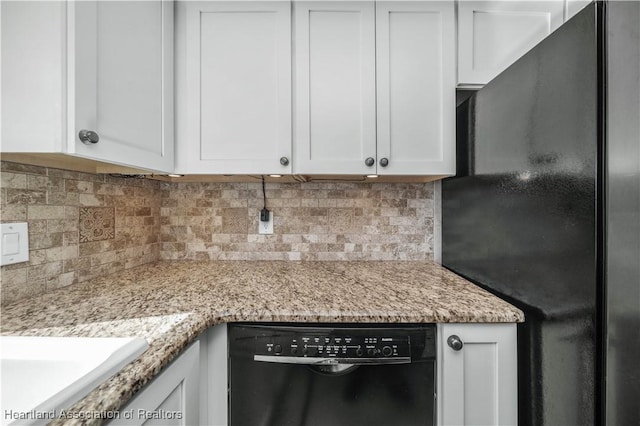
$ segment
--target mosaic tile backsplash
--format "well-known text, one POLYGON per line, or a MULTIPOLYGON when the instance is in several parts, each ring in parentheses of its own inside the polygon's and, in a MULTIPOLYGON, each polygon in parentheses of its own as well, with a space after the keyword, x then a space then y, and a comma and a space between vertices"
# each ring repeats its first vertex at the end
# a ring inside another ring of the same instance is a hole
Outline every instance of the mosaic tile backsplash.
POLYGON ((338 182, 266 183, 267 208, 274 214, 274 235, 258 235, 258 214, 263 205, 262 185, 258 179, 255 183, 173 183, 73 172, 1 161, 0 212, 2 222, 23 221, 29 222, 30 262, 0 267, 2 304, 158 260, 372 260, 431 260, 433 256, 433 183, 362 183, 338 182))

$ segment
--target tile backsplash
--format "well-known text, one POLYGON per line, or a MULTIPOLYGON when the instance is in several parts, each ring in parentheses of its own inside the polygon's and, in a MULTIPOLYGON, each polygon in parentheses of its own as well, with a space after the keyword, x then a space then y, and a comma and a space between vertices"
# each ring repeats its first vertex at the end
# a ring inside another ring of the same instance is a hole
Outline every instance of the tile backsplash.
POLYGON ((29 222, 30 261, 0 268, 2 304, 158 260, 433 260, 434 183, 364 183, 342 182, 266 183, 266 205, 274 216, 274 234, 258 235, 259 212, 264 203, 261 183, 174 183, 135 178, 81 173, 0 161, 2 181, 0 187, 1 222, 24 221, 29 222))
POLYGON ((81 173, 0 161, 1 180, 0 191, 0 219, 4 222, 19 221, 29 223, 29 238, 30 258, 28 262, 4 266, 0 268, 2 304, 122 270, 159 259, 160 207, 159 182, 143 179, 135 179, 81 173))
POLYGON ((165 259, 222 260, 431 260, 433 255, 433 183, 364 183, 342 182, 266 183, 267 208, 274 214, 274 233, 270 235, 258 235, 259 213, 264 204, 261 183, 163 183, 161 187, 161 257, 165 259))

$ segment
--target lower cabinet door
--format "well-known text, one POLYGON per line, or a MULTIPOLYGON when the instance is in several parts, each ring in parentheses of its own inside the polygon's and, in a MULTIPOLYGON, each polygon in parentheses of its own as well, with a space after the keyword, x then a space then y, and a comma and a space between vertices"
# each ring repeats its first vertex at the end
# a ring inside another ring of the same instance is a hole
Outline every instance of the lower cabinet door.
POLYGON ((110 425, 199 425, 199 342, 196 341, 151 382, 123 408, 119 410, 119 418, 112 421, 110 425))
POLYGON ((438 425, 517 425, 517 335, 516 324, 438 324, 438 425))

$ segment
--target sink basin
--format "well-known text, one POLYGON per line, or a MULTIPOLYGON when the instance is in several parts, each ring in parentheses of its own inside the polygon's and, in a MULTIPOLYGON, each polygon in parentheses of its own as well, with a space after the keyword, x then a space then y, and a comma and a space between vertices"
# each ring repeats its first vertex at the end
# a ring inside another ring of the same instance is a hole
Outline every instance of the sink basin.
MULTIPOLYGON (((59 415, 60 410, 68 408, 145 351, 148 347, 146 340, 138 338, 101 338, 0 336, 1 410, 3 414, 0 418, 3 425, 16 421, 18 415, 24 413, 41 415, 55 411, 59 415), (7 410, 11 410, 12 415, 7 415, 7 410)), ((38 419, 17 419, 18 424, 47 424, 51 418, 38 419)))

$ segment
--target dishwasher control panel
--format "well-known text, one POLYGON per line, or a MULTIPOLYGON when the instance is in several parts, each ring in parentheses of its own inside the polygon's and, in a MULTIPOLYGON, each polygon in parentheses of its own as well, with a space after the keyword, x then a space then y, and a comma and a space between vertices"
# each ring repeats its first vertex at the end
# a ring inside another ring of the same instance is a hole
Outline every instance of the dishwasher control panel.
POLYGON ((362 332, 354 330, 349 333, 320 333, 317 329, 315 333, 285 333, 257 339, 255 355, 298 357, 315 357, 324 358, 328 357, 351 358, 388 358, 401 357, 405 358, 411 356, 411 340, 409 335, 395 336, 389 333, 376 333, 369 330, 362 332))
POLYGON ((229 326, 234 331, 230 335, 230 355, 261 361, 307 364, 326 363, 326 364, 353 363, 361 364, 402 363, 436 358, 436 324, 365 324, 302 324, 280 323, 237 323, 229 326))

